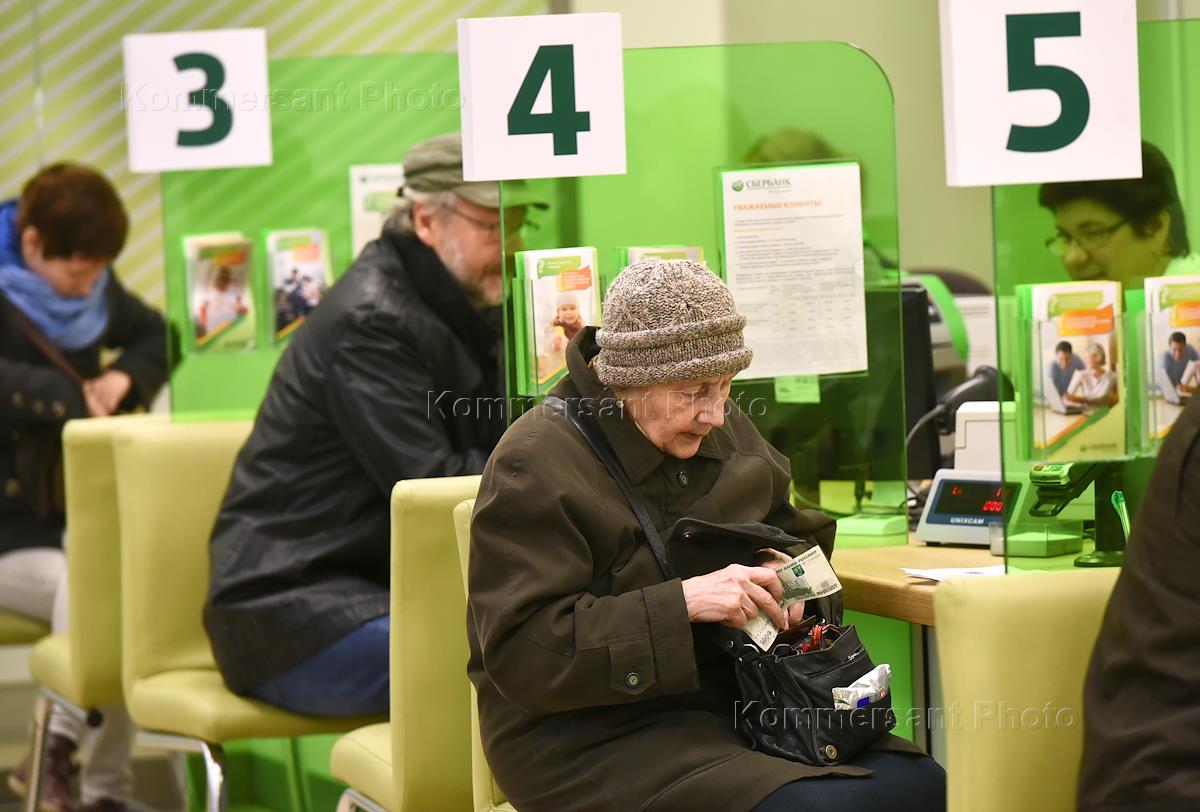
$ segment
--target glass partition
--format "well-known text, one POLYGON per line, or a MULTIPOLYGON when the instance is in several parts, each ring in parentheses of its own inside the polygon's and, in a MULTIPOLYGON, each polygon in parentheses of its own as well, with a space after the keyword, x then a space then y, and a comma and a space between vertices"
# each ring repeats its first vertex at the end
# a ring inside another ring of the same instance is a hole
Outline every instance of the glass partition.
POLYGON ((1021 483, 1021 494, 1005 528, 1006 563, 1011 571, 1119 565, 1128 527, 1136 515, 1158 448, 1188 395, 1175 379, 1200 345, 1200 287, 1186 284, 1183 275, 1200 273, 1192 254, 1197 225, 1185 217, 1190 206, 1200 199, 1200 164, 1193 146, 1200 127, 1196 109, 1200 92, 1194 69, 1200 50, 1200 20, 1140 23, 1138 31, 1144 178, 1077 184, 1055 184, 997 187, 993 194, 996 253, 997 322, 1001 369, 1014 385, 1014 400, 1003 404, 1000 423, 1004 479, 1021 483), (1069 288, 1047 287, 1072 282, 1069 288))
MULTIPOLYGON (((602 287, 624 266, 630 246, 661 246, 699 249, 714 272, 725 274, 722 252, 722 203, 714 173, 736 167, 853 161, 861 168, 863 206, 868 370, 858 373, 821 375, 803 383, 799 395, 789 381, 770 379, 735 381, 733 397, 772 443, 791 458, 796 502, 848 518, 839 523, 839 545, 906 544, 905 427, 900 287, 895 265, 898 242, 893 105, 890 87, 878 65, 864 52, 840 42, 627 50, 624 59, 628 174, 541 182, 553 205, 547 212, 530 214, 536 222, 553 224, 556 230, 523 231, 519 248, 540 249, 585 246, 595 249, 602 287)), ((537 363, 517 356, 534 352, 517 336, 525 314, 512 305, 517 269, 509 249, 506 335, 509 392, 520 406, 543 394, 521 385, 516 372, 537 363)), ((813 352, 805 339, 806 323, 796 324, 795 353, 813 352)))

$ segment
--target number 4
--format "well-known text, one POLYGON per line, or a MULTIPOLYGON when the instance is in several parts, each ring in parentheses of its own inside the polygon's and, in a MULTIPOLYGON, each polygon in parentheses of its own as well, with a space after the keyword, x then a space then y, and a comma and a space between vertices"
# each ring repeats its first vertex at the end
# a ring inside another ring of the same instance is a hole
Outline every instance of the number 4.
POLYGON ((1021 152, 1048 152, 1060 149, 1074 142, 1086 127, 1090 112, 1090 98, 1086 84, 1074 71, 1061 66, 1036 64, 1035 43, 1038 38, 1080 36, 1080 12, 1063 12, 1056 13, 1006 15, 1008 79, 1008 91, 1047 89, 1058 95, 1061 107, 1058 119, 1049 125, 1033 127, 1013 124, 1010 131, 1006 149, 1021 152))
POLYGON ((509 135, 553 134, 553 155, 573 155, 578 153, 578 132, 590 132, 590 113, 575 109, 576 100, 573 44, 539 46, 508 113, 507 122, 509 135), (534 114, 532 108, 548 75, 551 85, 551 112, 534 114))

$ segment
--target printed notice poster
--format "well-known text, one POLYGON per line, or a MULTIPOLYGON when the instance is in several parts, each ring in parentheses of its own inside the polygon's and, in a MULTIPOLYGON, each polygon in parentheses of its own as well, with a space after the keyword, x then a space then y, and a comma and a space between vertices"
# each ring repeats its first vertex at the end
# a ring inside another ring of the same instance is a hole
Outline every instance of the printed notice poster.
POLYGON ((351 201, 352 257, 357 258, 367 243, 379 237, 385 220, 397 202, 398 192, 404 181, 403 164, 379 164, 375 165, 354 165, 349 167, 351 201))
POLYGON ((745 342, 755 352, 751 366, 737 377, 746 379, 853 372, 867 370, 867 358, 860 172, 856 162, 757 169, 728 170, 720 173, 723 203, 726 280, 740 312, 746 315, 745 342))

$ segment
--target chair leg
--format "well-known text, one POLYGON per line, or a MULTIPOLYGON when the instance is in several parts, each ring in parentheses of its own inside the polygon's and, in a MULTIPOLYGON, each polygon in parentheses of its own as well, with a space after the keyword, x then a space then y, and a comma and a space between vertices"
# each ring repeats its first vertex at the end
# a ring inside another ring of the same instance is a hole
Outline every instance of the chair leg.
POLYGON ((205 742, 199 747, 204 760, 206 779, 206 812, 227 812, 228 801, 225 783, 225 761, 223 749, 218 745, 205 742))
POLYGON ((340 797, 337 805, 336 812, 388 812, 384 807, 352 788, 347 788, 340 797))
POLYGON ((31 755, 26 795, 22 812, 38 812, 40 804, 45 757, 47 731, 51 708, 51 703, 46 697, 39 695, 35 703, 31 748, 31 755))
POLYGON ((336 808, 336 812, 355 812, 358 808, 355 802, 353 792, 348 789, 341 794, 336 808))

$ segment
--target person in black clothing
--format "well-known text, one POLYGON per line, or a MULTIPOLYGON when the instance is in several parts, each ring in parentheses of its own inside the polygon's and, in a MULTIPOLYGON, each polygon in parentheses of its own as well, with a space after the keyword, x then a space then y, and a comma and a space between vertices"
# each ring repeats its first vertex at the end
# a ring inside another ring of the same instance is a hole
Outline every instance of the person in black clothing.
MULTIPOLYGON (((127 215, 110 181, 89 167, 61 162, 44 168, 25 184, 20 198, 0 203, 0 484, 0 608, 50 622, 55 633, 65 631, 66 619, 63 494, 61 488, 61 437, 65 421, 148 407, 167 377, 165 326, 161 315, 125 290, 110 267, 126 241, 127 215), (101 364, 101 349, 120 351, 107 368, 101 364)), ((83 780, 84 809, 123 810, 133 783, 128 760, 134 731, 122 708, 103 708, 105 723, 93 746, 83 780)), ((71 759, 81 732, 77 721, 58 711, 50 719, 47 776, 43 785, 42 810, 75 810, 69 787, 71 759)), ((9 776, 10 788, 23 797, 27 786, 28 760, 9 776)))
POLYGON ((1200 504, 1200 398, 1193 398, 1174 423, 1158 454, 1130 535, 1123 566, 1107 606, 1086 676, 1083 695, 1084 740, 1078 789, 1079 812, 1182 812, 1200 809, 1200 681, 1196 680, 1200 656, 1200 504))
MULTIPOLYGON (((203 618, 218 665, 230 690, 302 713, 335 716, 382 713, 388 709, 388 679, 390 492, 399 479, 478 474, 505 429, 501 343, 502 247, 499 184, 463 182, 460 137, 455 132, 415 145, 404 158, 405 184, 398 209, 298 330, 280 360, 248 440, 240 452, 210 540, 211 581, 203 618)), ((512 246, 529 203, 528 190, 506 185, 504 222, 512 246)))

